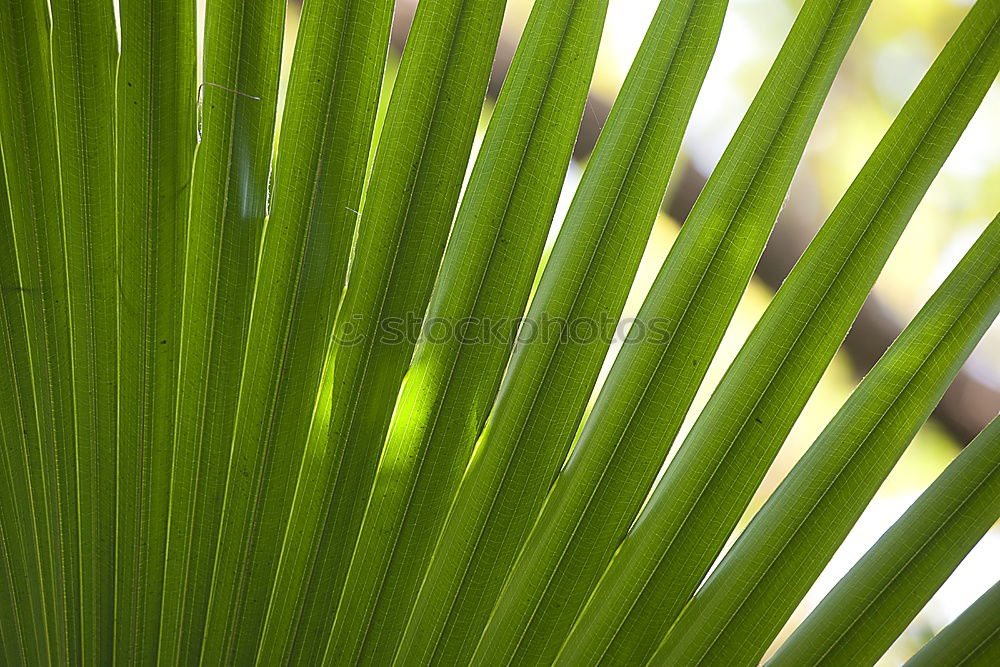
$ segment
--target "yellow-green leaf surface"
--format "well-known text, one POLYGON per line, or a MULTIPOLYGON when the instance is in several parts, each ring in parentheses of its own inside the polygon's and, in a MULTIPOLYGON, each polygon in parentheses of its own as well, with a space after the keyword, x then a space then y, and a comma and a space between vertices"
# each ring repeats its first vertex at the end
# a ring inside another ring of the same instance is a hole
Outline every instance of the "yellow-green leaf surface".
POLYGON ((608 0, 540 0, 534 7, 490 123, 452 232, 426 318, 427 327, 419 342, 398 401, 347 580, 334 632, 361 636, 353 659, 372 664, 388 664, 396 651, 431 552, 472 449, 494 399, 533 282, 573 148, 599 45, 608 0))
POLYGON ((196 143, 196 83, 195 4, 193 0, 122 0, 120 7, 121 52, 117 83, 117 155, 119 334, 118 431, 116 541, 115 658, 122 664, 153 661, 157 651, 167 533, 185 240, 193 154, 196 143))
POLYGON ((26 663, 40 664, 49 660, 47 615, 53 612, 47 590, 51 584, 42 573, 49 555, 44 512, 40 509, 45 501, 38 439, 28 341, 22 302, 25 292, 21 289, 7 189, 3 186, 0 190, 0 437, 3 443, 0 453, 0 557, 5 585, 0 605, 3 659, 9 664, 26 663))
MULTIPOLYGON (((867 10, 868 1, 845 2, 814 0, 805 4, 770 72, 668 256, 563 471, 557 479, 485 633, 477 655, 489 663, 504 655, 551 661, 644 500, 668 450, 763 249, 816 118, 843 57, 867 10)), ((593 630, 567 641, 569 665, 600 655, 600 641, 613 637, 613 626, 593 630)), ((641 644, 639 655, 616 655, 613 660, 640 661, 649 638, 641 644)), ((660 621, 646 618, 645 632, 656 635, 660 621)))
POLYGON ((991 667, 1000 662, 1000 581, 994 585, 955 620, 946 627, 906 663, 906 667, 991 667))
MULTIPOLYGON (((9 207, 9 247, 5 252, 14 263, 3 270, 15 273, 4 287, 5 318, 14 329, 24 326, 27 348, 11 349, 12 360, 21 373, 30 368, 31 391, 22 397, 24 413, 20 419, 4 415, 15 422, 33 418, 38 429, 25 429, 23 444, 27 458, 24 473, 31 490, 32 514, 37 527, 38 584, 44 591, 43 615, 33 620, 47 645, 47 661, 63 663, 81 660, 81 625, 76 462, 70 325, 61 204, 61 194, 52 85, 49 18, 47 4, 41 0, 26 0, 5 5, 0 13, 0 139, 9 207)), ((10 344, 20 347, 16 330, 10 344)))
POLYGON ((1000 220, 999 216, 922 310, 871 371, 807 453, 792 470, 699 591, 670 632, 658 654, 670 664, 756 664, 833 555, 973 349, 1000 311, 1000 220))
MULTIPOLYGON (((842 579, 797 629, 767 665, 797 667, 813 665, 874 664, 986 532, 1000 517, 1000 419, 995 419, 954 461, 842 579)), ((992 279, 995 285, 998 277, 995 271, 992 279)))
MULTIPOLYGON (((396 327, 418 324, 426 309, 455 210, 482 105, 505 4, 504 0, 433 0, 419 4, 386 117, 360 218, 345 295, 335 331, 336 343, 329 441, 323 450, 307 454, 298 485, 296 510, 290 521, 295 527, 306 521, 310 535, 294 544, 308 554, 296 643, 302 654, 316 660, 326 649, 335 612, 395 400, 416 341, 396 327)), ((330 660, 340 650, 333 645, 330 660)))
POLYGON ((918 202, 973 114, 1000 67, 999 31, 1000 4, 982 1, 974 7, 919 86, 761 318, 689 433, 595 590, 587 612, 618 627, 612 646, 637 646, 649 650, 654 622, 664 635, 718 555, 853 320, 918 202))
MULTIPOLYGON (((915 208, 1000 70, 999 0, 969 1, 963 22, 761 318, 700 416, 687 414, 758 262, 825 99, 871 0, 805 0, 770 71, 668 253, 647 243, 726 17, 729 0, 659 0, 617 99, 592 82, 610 0, 9 0, 0 6, 0 665, 235 665, 752 664, 759 659, 845 537, 1000 307, 1000 218, 995 220, 848 401, 709 577, 705 578, 855 316, 915 208), (643 258, 663 264, 635 319, 620 321, 637 274, 648 277, 643 258), (575 154, 582 175, 573 198, 566 196, 568 165, 575 154)), ((998 516, 996 423, 964 452, 777 652, 777 664, 873 663, 998 516)), ((989 664, 998 649, 993 591, 927 646, 914 664, 989 664)))
POLYGON ((94 664, 112 652, 114 621, 114 563, 117 414, 117 287, 116 279, 115 120, 115 72, 118 56, 114 8, 111 0, 51 1, 53 38, 51 42, 62 195, 63 232, 65 238, 74 390, 79 526, 81 653, 82 661, 94 664))
POLYGON ((726 5, 725 1, 665 2, 658 11, 588 166, 542 276, 493 411, 456 498, 398 654, 401 664, 411 655, 449 664, 468 662, 504 579, 573 437, 596 379, 645 245, 691 110, 715 47, 726 5), (600 327, 593 335, 574 338, 569 328, 579 323, 600 327))
MULTIPOLYGON (((253 500, 241 474, 232 470, 230 458, 260 242, 266 212, 285 9, 283 0, 269 0, 250 3, 217 1, 207 5, 203 75, 199 88, 198 144, 192 176, 190 217, 184 256, 184 284, 176 423, 170 493, 170 522, 163 596, 160 656, 168 664, 190 664, 200 653, 209 664, 232 659, 228 653, 237 637, 230 624, 242 618, 245 602, 230 593, 247 571, 243 547, 251 522, 238 508, 253 500)), ((257 603, 252 610, 262 619, 263 611, 257 603)))
MULTIPOLYGON (((335 316, 342 292, 362 191, 388 47, 391 1, 340 0, 305 6, 297 42, 278 155, 271 215, 265 230, 236 433, 243 469, 260 466, 258 485, 251 489, 259 504, 254 520, 261 535, 246 593, 253 615, 239 625, 240 643, 248 648, 260 642, 258 661, 268 664, 309 660, 317 649, 303 656, 301 643, 296 642, 305 579, 313 551, 301 547, 314 539, 315 515, 298 515, 288 522, 299 465, 310 466, 312 452, 303 460, 335 316), (266 609, 270 600, 263 639, 257 608, 266 609)), ((306 510, 315 506, 306 498, 306 510)))

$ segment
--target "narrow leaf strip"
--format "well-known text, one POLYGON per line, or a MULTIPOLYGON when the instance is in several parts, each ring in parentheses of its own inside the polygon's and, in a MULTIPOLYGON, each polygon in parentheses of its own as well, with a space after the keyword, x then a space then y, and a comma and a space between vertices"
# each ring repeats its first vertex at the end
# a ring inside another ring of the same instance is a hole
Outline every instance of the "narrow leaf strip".
POLYGON ((756 664, 847 535, 922 423, 926 420, 966 358, 1000 311, 1000 220, 999 216, 866 378, 756 516, 695 597, 658 651, 664 661, 674 664, 756 664))
POLYGON ((291 654, 311 551, 302 547, 314 540, 316 498, 303 499, 307 513, 289 520, 296 480, 303 459, 335 317, 345 279, 357 218, 388 46, 392 4, 387 0, 338 0, 334 2, 305 4, 299 29, 276 166, 272 211, 265 231, 235 436, 238 470, 252 471, 251 498, 262 497, 254 521, 257 544, 248 571, 245 595, 252 603, 235 627, 238 661, 250 662, 249 649, 260 643, 258 660, 264 664, 308 663, 309 655, 291 654), (265 610, 268 616, 265 636, 261 638, 265 610))
MULTIPOLYGON (((560 473, 495 614, 493 629, 523 634, 516 655, 541 655, 551 661, 636 514, 669 449, 763 249, 816 118, 843 57, 867 10, 868 0, 849 2, 818 0, 805 4, 772 68, 666 260, 564 470, 560 473)), ((616 626, 610 624, 567 641, 569 664, 600 654, 602 641, 612 640, 616 626)), ((645 641, 609 659, 626 662, 640 661, 646 649, 645 641)), ((489 630, 484 637, 485 656, 495 651, 489 630)), ((646 631, 656 634, 658 620, 646 620, 646 631)))
POLYGON ((363 638, 349 658, 380 665, 389 663, 395 653, 432 549, 472 449, 494 399, 516 334, 516 322, 523 314, 571 156, 599 45, 608 0, 540 0, 534 7, 493 115, 461 206, 427 314, 425 327, 400 395, 345 588, 335 632, 363 638))
POLYGON ((458 493, 398 654, 400 663, 410 658, 452 664, 467 664, 513 560, 570 445, 604 359, 656 215, 687 121, 714 50, 727 3, 717 0, 663 3, 658 11, 589 164, 540 281, 494 409, 458 493))
POLYGON ((195 106, 196 97, 195 4, 193 0, 121 0, 120 7, 122 49, 117 78, 117 151, 119 340, 117 523, 116 542, 115 662, 122 664, 153 662, 157 651, 167 530, 181 305, 183 256, 193 155, 196 141, 195 106))
POLYGON ((118 55, 114 8, 111 0, 51 1, 53 39, 51 43, 62 193, 63 228, 65 239, 74 385, 78 498, 80 570, 81 661, 95 665, 113 655, 115 494, 117 421, 117 279, 115 171, 115 73, 118 55))
MULTIPOLYGON (((200 654, 210 665, 232 662, 237 623, 243 620, 244 600, 232 597, 232 587, 248 573, 242 547, 253 523, 237 509, 256 499, 239 476, 235 480, 230 458, 249 321, 261 237, 266 212, 285 9, 284 0, 221 0, 207 4, 203 79, 199 87, 199 142, 194 163, 190 215, 184 263, 184 287, 169 536, 163 594, 164 616, 161 626, 161 658, 169 664, 192 664, 200 654)), ((259 603, 255 602, 253 612, 264 615, 259 603)))
POLYGON ((614 643, 653 649, 680 612, 723 547, 818 380, 843 339, 909 217, 971 117, 1000 67, 999 4, 987 1, 977 5, 944 50, 769 306, 693 427, 593 593, 587 614, 603 615, 603 608, 617 607, 610 620, 620 628, 614 643))
MULTIPOLYGON (((25 434, 25 446, 35 450, 26 462, 35 500, 40 574, 46 597, 44 615, 35 622, 44 622, 49 651, 47 662, 66 665, 80 660, 81 634, 78 525, 76 507, 76 468, 70 323, 61 212, 60 182, 52 86, 50 41, 47 3, 42 0, 24 0, 6 4, 0 14, 0 148, 2 152, 13 244, 6 253, 13 256, 16 276, 11 285, 4 285, 5 313, 12 327, 19 328, 18 318, 24 323, 30 371, 20 358, 14 360, 22 372, 28 370, 32 388, 26 399, 24 418, 37 419, 37 435, 25 434), (13 310, 20 304, 20 316, 13 310)), ((16 331, 10 344, 18 344, 16 331)))
POLYGON ((768 665, 874 664, 1000 516, 1000 419, 995 419, 955 460, 841 580, 776 653, 768 665))
POLYGON ((1000 662, 1000 581, 994 585, 956 619, 946 627, 906 663, 906 667, 989 667, 1000 662))

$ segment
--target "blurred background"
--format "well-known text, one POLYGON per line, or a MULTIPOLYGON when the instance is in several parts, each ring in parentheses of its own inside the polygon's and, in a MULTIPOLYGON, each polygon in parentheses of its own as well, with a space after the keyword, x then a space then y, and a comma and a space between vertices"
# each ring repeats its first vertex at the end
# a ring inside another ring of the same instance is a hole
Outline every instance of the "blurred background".
MULTIPOLYGON (((792 265, 828 215, 971 4, 964 0, 875 0, 820 116, 769 245, 690 415, 688 427, 792 265)), ((780 454, 743 522, 757 509, 842 404, 857 383, 953 267, 1000 208, 1000 86, 995 84, 914 216, 839 355, 828 370, 780 454)), ((634 316, 686 215, 765 76, 801 4, 801 0, 731 0, 720 43, 687 132, 682 151, 624 316, 634 316)), ((918 435, 844 545, 779 637, 779 643, 881 534, 1000 409, 1000 325, 994 324, 933 417, 918 435)), ((586 160, 659 0, 611 0, 593 87, 553 238, 586 160)), ((993 528, 880 663, 896 666, 1000 578, 1000 529, 993 528)), ((489 91, 495 99, 533 0, 510 0, 489 91)), ((417 0, 397 0, 389 72, 390 84, 417 0)), ((290 2, 284 67, 290 67, 300 0, 290 2)), ((491 106, 487 100, 482 127, 487 123, 491 106)))

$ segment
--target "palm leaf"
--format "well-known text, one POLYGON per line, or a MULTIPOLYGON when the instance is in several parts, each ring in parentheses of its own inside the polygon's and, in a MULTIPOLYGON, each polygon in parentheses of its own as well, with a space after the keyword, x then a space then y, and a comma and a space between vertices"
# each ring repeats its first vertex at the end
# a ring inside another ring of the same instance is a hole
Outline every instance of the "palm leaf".
MULTIPOLYGON (((519 656, 542 655, 546 661, 555 658, 560 638, 566 634, 643 501, 700 382, 715 351, 764 246, 825 95, 869 3, 819 2, 807 2, 744 120, 689 217, 634 324, 637 343, 626 344, 567 463, 555 483, 481 642, 482 658, 492 661, 510 644, 519 656), (649 446, 651 439, 661 437, 661 447, 649 446)), ((590 628, 587 639, 573 644, 581 653, 565 658, 570 662, 594 655, 593 646, 601 632, 590 628)), ((662 632, 661 626, 646 619, 648 633, 662 632)))
MULTIPOLYGON (((217 2, 209 4, 205 30, 204 79, 199 87, 199 139, 192 175, 190 216, 185 250, 183 305, 170 502, 170 530, 164 583, 160 654, 168 662, 190 663, 201 654, 212 661, 235 640, 234 633, 219 633, 212 623, 210 596, 226 609, 224 624, 240 613, 228 598, 229 573, 240 571, 240 557, 231 556, 227 549, 235 549, 221 532, 227 512, 235 514, 232 475, 227 479, 238 394, 245 346, 233 343, 246 339, 270 170, 284 8, 281 0, 249 4, 238 2, 217 2), (210 594, 206 587, 188 588, 185 581, 211 578, 215 567, 219 567, 210 594)), ((242 499, 247 493, 238 490, 234 498, 242 499)))
POLYGON ((117 154, 119 329, 118 364, 118 424, 115 610, 116 660, 126 662, 150 660, 157 652, 168 517, 176 382, 178 364, 183 266, 192 162, 196 139, 195 110, 195 2, 124 0, 120 8, 121 49, 117 83, 117 154))
POLYGON ((996 663, 1000 658, 1000 582, 994 585, 954 621, 939 633, 905 664, 911 667, 957 667, 961 665, 971 667, 980 665, 984 667, 996 663))
MULTIPOLYGON (((365 197, 346 290, 335 330, 336 345, 329 442, 306 473, 304 495, 326 494, 322 504, 309 510, 319 522, 309 550, 316 550, 307 579, 301 621, 307 625, 306 653, 317 656, 327 641, 398 391, 413 350, 416 328, 425 312, 450 227, 471 149, 505 3, 501 0, 440 0, 419 6, 389 105, 365 197)), ((329 646, 330 657, 353 653, 354 636, 345 636, 343 646, 334 639, 329 646)))
POLYGON ((74 420, 76 431, 76 499, 79 527, 81 643, 80 658, 91 663, 111 652, 113 639, 114 573, 106 564, 114 561, 115 465, 117 430, 117 348, 118 306, 114 267, 117 263, 115 181, 115 118, 108 110, 115 106, 115 70, 118 55, 113 4, 106 0, 82 2, 53 2, 51 52, 58 139, 69 320, 72 348, 72 375, 74 386, 74 420))
MULTIPOLYGON (((870 0, 806 0, 749 111, 695 203, 614 360, 607 359, 646 247, 727 11, 727 0, 661 0, 615 104, 590 89, 609 0, 535 0, 520 42, 503 33, 519 16, 504 0, 198 0, 17 0, 0 11, 0 661, 4 664, 755 664, 851 529, 1000 309, 1000 217, 993 221, 705 579, 875 281, 911 215, 1000 70, 1000 4, 978 0, 777 294, 700 415, 688 414, 774 224, 821 109, 870 0), (588 162, 564 220, 550 230, 573 155, 588 162), (687 418, 694 423, 671 460, 673 446, 687 418), (484 139, 470 168, 480 117, 484 139)), ((963 452, 777 650, 775 664, 873 664, 996 520, 998 424, 994 422, 963 452)), ((992 664, 997 649, 996 586, 912 659, 913 664, 992 664)))
POLYGON ((688 664, 721 660, 733 664, 753 664, 759 659, 845 537, 968 356, 1000 310, 1000 224, 998 217, 908 328, 901 335, 779 487, 694 598, 659 650, 664 661, 688 664))
POLYGON ((607 0, 544 0, 536 4, 487 131, 450 238, 426 318, 428 326, 420 341, 399 397, 357 545, 333 633, 362 637, 354 653, 342 658, 385 665, 393 657, 430 554, 471 451, 493 401, 517 330, 511 325, 523 314, 570 158, 599 44, 607 0))
MULTIPOLYGON (((305 473, 317 452, 304 453, 314 413, 330 414, 330 403, 314 403, 320 388, 327 347, 344 283, 369 155, 389 35, 390 2, 349 1, 307 5, 304 12, 297 42, 276 171, 272 211, 264 239, 248 347, 248 359, 238 418, 237 442, 257 443, 262 451, 274 450, 267 476, 284 480, 283 504, 291 500, 292 481, 302 461, 305 473)), ((268 546, 281 555, 258 659, 266 663, 301 660, 302 643, 296 641, 307 568, 315 566, 313 550, 296 548, 300 541, 314 539, 315 516, 308 503, 288 521, 283 542, 276 540, 268 546)), ((261 585, 271 586, 270 577, 261 577, 261 585)))
POLYGON ((11 360, 22 370, 30 368, 31 392, 22 394, 23 421, 34 418, 37 430, 25 429, 25 446, 36 451, 27 454, 26 482, 29 486, 36 528, 39 585, 44 589, 43 614, 35 619, 48 647, 47 661, 66 662, 81 659, 81 625, 79 561, 79 529, 75 505, 76 481, 75 421, 73 414, 73 368, 62 218, 60 178, 53 99, 49 28, 46 2, 28 0, 7 6, 0 21, 0 57, 4 73, 0 77, 0 132, 9 208, 12 247, 6 252, 16 270, 4 303, 8 326, 19 328, 22 321, 27 342, 11 360))
POLYGON ((584 175, 533 298, 526 320, 540 330, 521 332, 522 341, 515 350, 491 416, 457 495, 398 655, 422 655, 448 663, 468 661, 502 583, 572 439, 610 343, 609 331, 575 344, 560 344, 567 331, 540 331, 545 326, 564 327, 573 322, 602 322, 613 327, 620 315, 666 184, 667 178, 717 39, 726 3, 714 0, 664 4, 657 14, 584 175))
POLYGON ((10 208, 5 187, 0 195, 0 307, 0 349, 3 355, 0 365, 0 435, 3 439, 0 486, 0 537, 5 583, 2 616, 4 659, 11 664, 24 663, 42 663, 49 659, 47 639, 48 583, 43 572, 49 557, 45 518, 39 509, 45 501, 42 483, 43 465, 39 458, 41 453, 34 443, 38 442, 38 424, 36 420, 29 347, 23 306, 24 290, 20 287, 10 208))
POLYGON ((1000 67, 1000 52, 992 46, 1000 33, 995 27, 1000 8, 988 2, 976 5, 919 86, 761 318, 689 433, 592 596, 596 601, 615 591, 616 610, 594 605, 590 612, 618 627, 615 643, 651 650, 651 617, 665 634, 719 554, 829 361, 842 341, 909 217, 975 110, 1000 67))
MULTIPOLYGON (((843 578, 783 645, 768 665, 871 664, 879 658, 983 535, 1000 517, 996 500, 1000 491, 1000 466, 996 457, 1000 442, 1000 420, 995 420, 955 460, 843 578)), ((998 280, 995 270, 991 278, 995 291, 998 280)))

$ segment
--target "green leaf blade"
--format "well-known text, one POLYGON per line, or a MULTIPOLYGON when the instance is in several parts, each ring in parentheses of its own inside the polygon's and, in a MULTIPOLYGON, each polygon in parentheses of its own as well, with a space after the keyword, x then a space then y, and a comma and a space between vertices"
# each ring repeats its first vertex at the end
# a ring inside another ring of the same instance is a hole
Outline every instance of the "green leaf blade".
POLYGON ((385 323, 419 324, 428 301, 454 213, 478 121, 505 4, 503 0, 437 0, 419 5, 390 103, 364 201, 346 289, 335 330, 332 412, 327 443, 307 453, 300 475, 292 524, 307 523, 307 542, 299 546, 308 560, 294 651, 313 660, 324 652, 389 419, 415 341, 409 336, 386 337, 385 323))
POLYGON ((979 103, 1000 65, 1000 52, 992 46, 997 37, 993 17, 998 8, 980 3, 946 48, 771 303, 677 453, 593 594, 595 600, 611 591, 628 602, 622 642, 646 631, 650 618, 670 617, 663 610, 672 608, 674 618, 693 593, 730 535, 813 388, 843 339, 909 217, 979 103))
POLYGON ((123 0, 120 7, 122 45, 117 77, 117 154, 119 334, 118 359, 118 458, 116 540, 115 660, 125 664, 153 660, 157 652, 167 531, 183 276, 183 256, 187 223, 192 163, 196 141, 196 13, 194 0, 123 0))
MULTIPOLYGON (((1000 419, 995 419, 949 466, 843 578, 796 630, 767 665, 874 664, 986 532, 1000 517, 997 499, 1000 495, 1000 419)), ((1000 278, 996 271, 991 278, 995 285, 1000 278)))
POLYGON ((791 471, 694 598, 661 647, 662 661, 694 664, 727 661, 732 664, 750 664, 759 660, 850 530, 972 350, 1000 310, 1000 218, 996 219, 961 263, 872 370, 805 455, 791 471))
POLYGON ((432 549, 473 446, 494 398, 516 334, 515 322, 523 314, 570 159, 595 62, 607 4, 606 0, 541 0, 534 7, 490 123, 452 232, 426 318, 429 328, 419 342, 401 392, 356 549, 357 555, 347 579, 337 623, 349 618, 352 625, 367 628, 360 661, 388 665, 396 651, 432 549))
MULTIPOLYGON (((611 340, 606 329, 593 340, 561 344, 559 330, 518 342, 491 416, 444 528, 399 654, 448 663, 468 662, 505 577, 572 439, 611 340)), ((588 320, 615 327, 633 279, 684 130, 718 37, 725 3, 713 1, 664 4, 650 30, 587 169, 533 299, 527 319, 541 326, 588 320)))
POLYGON ((4 652, 9 663, 41 664, 51 659, 48 645, 49 583, 44 574, 49 554, 44 513, 38 509, 45 501, 40 447, 35 446, 39 439, 27 327, 24 316, 23 291, 19 288, 20 282, 11 213, 6 184, 0 188, 0 286, 0 381, 0 436, 4 445, 0 451, 0 534, 2 538, 3 569, 8 582, 6 608, 0 608, 5 622, 4 652))
POLYGON ((258 547, 251 579, 255 604, 268 609, 262 635, 256 616, 253 624, 240 623, 244 643, 259 642, 257 660, 267 664, 305 661, 296 638, 312 551, 300 547, 315 539, 315 503, 307 495, 289 520, 299 469, 308 439, 317 399, 356 224, 386 59, 392 5, 389 1, 351 0, 305 5, 299 29, 276 166, 272 211, 265 233, 248 342, 248 354, 236 429, 237 446, 274 452, 264 469, 266 477, 279 481, 262 512, 261 522, 271 533, 270 541, 258 547))
POLYGON ((114 557, 116 448, 117 434, 117 260, 115 179, 115 117, 115 72, 118 56, 114 6, 109 0, 70 2, 58 0, 51 3, 53 39, 51 43, 61 179, 63 231, 65 237, 70 325, 72 345, 78 493, 76 510, 80 520, 80 566, 81 660, 94 664, 113 653, 114 607, 114 557))
MULTIPOLYGON (((27 0, 5 6, 0 22, 0 138, 10 214, 11 239, 16 277, 11 285, 16 292, 4 301, 10 323, 18 327, 13 308, 20 304, 24 326, 37 440, 24 443, 37 452, 29 454, 27 462, 36 514, 40 582, 47 598, 42 619, 48 652, 47 662, 66 663, 81 659, 81 626, 79 560, 79 526, 76 510, 76 464, 72 349, 61 203, 61 195, 47 3, 36 0, 27 0)), ((24 419, 29 419, 26 399, 24 419)))
POLYGON ((995 584, 956 619, 947 626, 905 664, 909 667, 957 667, 961 665, 968 667, 987 667, 1000 661, 1000 582, 995 584))
MULTIPOLYGON (((516 655, 553 659, 648 492, 709 364, 697 362, 713 356, 768 237, 816 118, 843 57, 868 7, 866 1, 847 3, 821 1, 809 3, 802 10, 768 76, 682 230, 658 276, 567 463, 557 479, 482 642, 484 658, 496 659, 495 636, 503 632, 522 633, 516 655)), ((644 619, 643 633, 629 647, 616 644, 611 652, 606 652, 627 610, 628 600, 613 597, 601 607, 603 618, 567 640, 560 659, 572 664, 602 656, 612 662, 641 662, 651 651, 675 610, 665 609, 663 615, 644 619)))
MULTIPOLYGON (((240 388, 261 237, 266 212, 285 9, 282 0, 251 3, 219 1, 207 7, 198 145, 192 175, 190 216, 184 258, 183 318, 177 385, 177 406, 170 497, 170 521, 163 594, 164 619, 159 628, 164 662, 186 664, 200 658, 211 663, 229 661, 238 633, 221 629, 243 616, 245 599, 232 597, 232 587, 246 575, 241 542, 252 526, 236 509, 252 496, 233 476, 230 460, 240 388), (239 529, 240 538, 234 541, 232 529, 239 529)), ((263 609, 253 608, 262 617, 263 609)))

